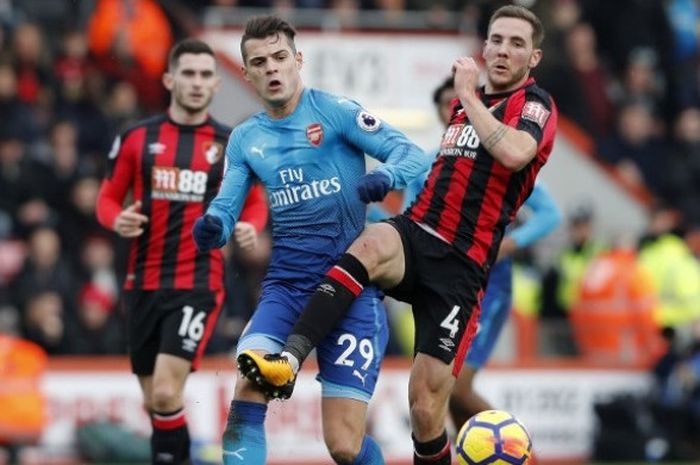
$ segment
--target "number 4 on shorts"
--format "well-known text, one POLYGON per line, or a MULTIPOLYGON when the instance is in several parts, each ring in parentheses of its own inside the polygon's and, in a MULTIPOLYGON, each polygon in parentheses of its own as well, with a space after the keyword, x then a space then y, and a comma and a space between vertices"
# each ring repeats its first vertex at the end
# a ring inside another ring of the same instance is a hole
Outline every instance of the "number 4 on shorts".
POLYGON ((445 319, 441 322, 440 326, 450 331, 450 338, 454 338, 457 333, 459 329, 459 319, 457 318, 460 308, 460 306, 455 305, 445 319))

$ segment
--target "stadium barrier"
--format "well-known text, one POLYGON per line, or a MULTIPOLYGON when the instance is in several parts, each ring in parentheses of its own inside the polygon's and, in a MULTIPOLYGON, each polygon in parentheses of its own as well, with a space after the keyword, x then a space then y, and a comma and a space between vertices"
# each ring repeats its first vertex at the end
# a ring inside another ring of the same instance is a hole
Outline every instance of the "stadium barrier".
MULTIPOLYGON (((650 382, 647 370, 640 368, 621 369, 588 365, 578 361, 533 360, 516 365, 491 365, 477 377, 477 387, 498 407, 516 414, 531 431, 539 463, 582 463, 589 457, 595 424, 592 404, 618 394, 646 392, 650 382)), ((127 358, 52 358, 40 385, 48 402, 49 420, 41 439, 41 447, 51 451, 52 465, 58 465, 60 456, 71 456, 77 426, 93 421, 111 421, 147 435, 150 430, 149 420, 142 407, 138 382, 131 376, 127 358)), ((267 422, 269 463, 279 465, 307 464, 317 465, 330 463, 323 443, 320 419, 320 385, 315 379, 315 364, 307 363, 299 377, 293 398, 285 402, 272 402, 267 422)), ((369 413, 368 431, 379 441, 389 464, 400 465, 413 463, 408 416, 407 388, 410 362, 405 359, 389 359, 385 362, 369 413)), ((231 358, 205 358, 202 368, 190 377, 186 391, 188 419, 193 441, 218 447, 236 375, 231 358)))

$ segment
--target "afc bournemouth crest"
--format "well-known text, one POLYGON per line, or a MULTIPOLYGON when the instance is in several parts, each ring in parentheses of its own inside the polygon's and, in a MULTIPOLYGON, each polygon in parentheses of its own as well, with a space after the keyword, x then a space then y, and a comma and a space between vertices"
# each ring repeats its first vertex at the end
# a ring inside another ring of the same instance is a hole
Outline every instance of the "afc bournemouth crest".
POLYGON ((222 157, 224 152, 223 147, 220 143, 209 141, 204 143, 203 148, 205 158, 208 163, 212 165, 219 161, 222 157))
POLYGON ((322 127, 320 123, 313 123, 307 127, 306 132, 307 138, 310 144, 316 147, 320 146, 323 139, 323 131, 322 127))

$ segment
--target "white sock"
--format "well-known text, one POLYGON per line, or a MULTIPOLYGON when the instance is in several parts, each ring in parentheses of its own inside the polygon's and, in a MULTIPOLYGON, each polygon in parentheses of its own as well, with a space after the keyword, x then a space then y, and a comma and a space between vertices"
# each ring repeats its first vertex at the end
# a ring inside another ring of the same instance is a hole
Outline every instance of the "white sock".
POLYGON ((296 375, 299 369, 299 362, 297 358, 293 355, 287 351, 283 351, 280 355, 287 358, 287 359, 292 367, 294 375, 295 373, 296 375))

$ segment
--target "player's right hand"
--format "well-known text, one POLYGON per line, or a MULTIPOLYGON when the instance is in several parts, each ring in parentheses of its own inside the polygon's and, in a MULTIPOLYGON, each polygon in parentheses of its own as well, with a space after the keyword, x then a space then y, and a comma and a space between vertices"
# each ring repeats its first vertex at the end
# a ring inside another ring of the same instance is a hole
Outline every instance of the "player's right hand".
POLYGON ((122 237, 127 238, 139 237, 144 231, 142 224, 148 222, 148 217, 140 213, 141 201, 137 201, 120 212, 117 216, 114 223, 113 230, 122 237))
POLYGON ((217 216, 206 214, 195 221, 192 231, 193 237, 199 251, 207 251, 217 246, 220 241, 223 231, 223 225, 221 219, 217 216))
POLYGON ((462 102, 469 97, 473 97, 475 94, 475 90, 478 86, 479 83, 480 69, 475 60, 472 57, 466 56, 457 59, 453 65, 454 84, 457 95, 462 102))

